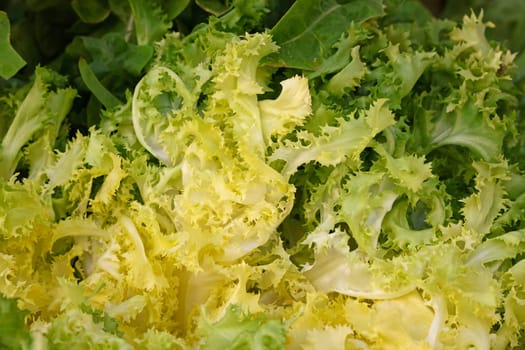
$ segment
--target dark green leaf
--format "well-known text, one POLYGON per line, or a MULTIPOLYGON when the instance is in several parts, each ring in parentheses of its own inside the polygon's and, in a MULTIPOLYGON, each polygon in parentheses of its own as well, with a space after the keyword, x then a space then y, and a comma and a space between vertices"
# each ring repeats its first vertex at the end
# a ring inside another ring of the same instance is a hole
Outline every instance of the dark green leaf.
POLYGON ((93 0, 89 1, 77 0, 72 0, 71 5, 74 10, 79 17, 83 22, 90 23, 99 23, 105 20, 109 16, 110 12, 110 8, 106 0, 93 0))
POLYGON ((64 2, 64 0, 26 0, 24 1, 26 4, 27 8, 34 12, 42 11, 53 7, 62 5, 64 2))
POLYGON ((165 6, 168 17, 171 20, 175 19, 178 15, 182 13, 190 3, 192 1, 188 0, 167 0, 165 6))
POLYGON ((100 82, 96 76, 91 69, 89 65, 82 57, 79 61, 79 70, 82 78, 84 82, 88 88, 103 105, 107 108, 111 108, 121 104, 121 101, 108 91, 100 82))
POLYGON ((383 25, 389 25, 393 23, 397 25, 401 23, 408 23, 417 25, 422 27, 428 24, 433 19, 431 12, 423 5, 421 1, 413 0, 385 0, 385 10, 388 14, 383 25))
POLYGON ((127 23, 130 19, 132 15, 130 5, 128 0, 108 0, 108 4, 112 13, 118 17, 122 22, 127 23))
POLYGON ((201 8, 207 12, 215 16, 219 16, 223 14, 227 11, 229 7, 227 6, 222 2, 218 0, 195 0, 195 3, 201 8))
POLYGON ((153 54, 153 47, 146 45, 141 46, 126 42, 122 34, 116 33, 109 33, 100 38, 91 37, 87 36, 77 37, 68 48, 68 54, 73 57, 77 58, 83 56, 90 61, 91 67, 96 74, 105 74, 122 75, 122 73, 138 76, 149 61, 153 54))
POLYGON ((381 16, 383 13, 382 0, 355 0, 344 2, 333 0, 297 0, 271 31, 274 39, 281 48, 275 63, 277 65, 308 70, 315 70, 321 65, 325 57, 332 52, 333 46, 348 29, 351 23, 361 23, 371 18, 381 16))

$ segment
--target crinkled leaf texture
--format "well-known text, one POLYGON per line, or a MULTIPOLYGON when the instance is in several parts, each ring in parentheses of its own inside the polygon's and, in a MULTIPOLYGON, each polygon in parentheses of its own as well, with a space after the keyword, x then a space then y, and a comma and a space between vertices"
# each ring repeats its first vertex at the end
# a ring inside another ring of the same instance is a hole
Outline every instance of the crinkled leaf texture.
POLYGON ((171 19, 188 2, 151 1, 130 1, 136 37, 144 50, 118 38, 81 39, 92 71, 101 82, 116 61, 140 81, 129 91, 123 104, 107 95, 88 72, 88 84, 107 105, 101 124, 61 138, 61 131, 76 94, 62 76, 47 68, 37 68, 34 82, 6 103, 10 127, 2 137, 0 177, 0 286, 2 319, 12 336, 6 346, 90 349, 424 349, 505 349, 521 346, 525 326, 524 302, 525 270, 525 177, 510 153, 518 135, 516 87, 511 79, 512 55, 486 40, 481 16, 467 15, 461 25, 431 17, 415 2, 397 0, 373 1, 299 1, 271 32, 254 33, 235 26, 258 18, 239 19, 239 13, 249 13, 248 1, 234 1, 230 11, 196 28, 192 34, 170 33, 161 40, 171 19), (125 44, 117 60, 100 57, 110 43, 125 44), (317 39, 336 23, 329 42, 309 46, 310 34, 317 39), (146 67, 154 43, 156 57, 146 67), (285 45, 280 50, 271 33, 285 45))

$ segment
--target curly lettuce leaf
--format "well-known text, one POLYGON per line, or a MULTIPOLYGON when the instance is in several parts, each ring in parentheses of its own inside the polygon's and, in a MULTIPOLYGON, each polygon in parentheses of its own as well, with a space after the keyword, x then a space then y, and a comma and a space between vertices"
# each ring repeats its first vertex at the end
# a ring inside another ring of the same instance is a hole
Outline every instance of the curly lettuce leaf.
POLYGON ((464 218, 466 227, 482 235, 489 233, 493 222, 500 212, 504 207, 504 195, 502 182, 508 179, 508 169, 506 163, 491 163, 477 162, 472 165, 477 170, 475 181, 476 192, 463 200, 464 204, 462 211, 464 218))
POLYGON ((432 148, 439 147, 446 145, 457 145, 469 148, 473 152, 477 155, 486 160, 495 160, 500 151, 505 133, 505 128, 501 127, 497 119, 491 119, 487 116, 480 114, 474 104, 468 103, 462 108, 452 113, 443 114, 437 121, 430 135, 430 144, 432 148))
POLYGON ((326 84, 325 90, 339 97, 343 95, 346 89, 352 89, 360 85, 360 83, 367 71, 366 65, 361 60, 359 54, 359 46, 352 47, 351 54, 352 60, 339 71, 330 78, 326 84))
MULTIPOLYGON (((481 16, 467 16, 461 25, 432 18, 416 1, 397 0, 377 2, 295 2, 310 7, 300 15, 316 14, 304 38, 339 23, 341 27, 333 28, 333 41, 321 54, 313 44, 314 70, 272 66, 280 51, 270 32, 252 32, 269 14, 256 10, 276 6, 273 2, 236 0, 191 32, 183 26, 208 14, 202 4, 225 4, 221 1, 200 1, 189 6, 174 23, 170 17, 186 6, 187 2, 158 1, 138 18, 130 18, 129 2, 103 1, 130 31, 104 35, 105 19, 95 40, 77 39, 69 53, 54 62, 54 67, 67 67, 67 60, 75 56, 73 81, 78 82, 76 53, 83 56, 102 87, 127 103, 109 100, 100 125, 69 134, 50 127, 43 138, 38 130, 21 147, 21 156, 15 168, 19 175, 0 181, 0 291, 30 313, 25 320, 31 336, 49 347, 175 349, 227 347, 310 349, 366 348, 373 349, 489 348, 504 349, 518 346, 523 339, 523 174, 510 151, 518 147, 519 114, 512 68, 513 56, 486 40, 481 16), (135 47, 133 26, 145 18, 161 20, 152 27, 137 27, 146 43, 135 47), (364 10, 362 20, 350 16, 341 20, 342 9, 364 10), (156 40, 167 23, 180 30, 156 40), (321 3, 335 5, 329 17, 315 6, 321 3), (153 43, 156 51, 150 67, 147 55, 153 43), (333 15, 341 22, 323 23, 333 15)), ((83 85, 69 123, 89 113, 82 106, 87 99, 91 118, 101 111, 83 85)), ((19 96, 32 87, 28 86, 6 102, 6 120, 12 121, 19 96)), ((88 89, 102 91, 94 79, 86 79, 88 89)), ((301 31, 301 18, 295 12, 293 25, 301 31)), ((66 83, 53 85, 51 92, 60 91, 66 83)))
POLYGON ((499 350, 509 346, 517 347, 521 345, 522 337, 522 331, 525 321, 525 313, 523 312, 524 298, 520 291, 522 290, 525 285, 525 260, 521 260, 506 271, 503 277, 504 285, 509 292, 505 298, 504 302, 505 314, 503 325, 498 331, 498 338, 495 345, 499 350))
MULTIPOLYGON (((23 154, 22 148, 39 137, 47 134, 49 143, 47 151, 50 152, 52 148, 59 129, 64 119, 69 112, 77 91, 67 86, 66 78, 47 68, 39 67, 35 73, 35 80, 31 88, 18 108, 15 116, 2 140, 0 151, 0 159, 3 163, 0 173, 2 178, 7 179, 13 175, 23 154)), ((41 156, 47 156, 46 151, 41 156)))
POLYGON ((49 325, 46 335, 49 346, 55 349, 68 349, 73 346, 78 349, 133 349, 132 345, 122 338, 105 330, 103 322, 96 322, 90 314, 84 312, 79 309, 71 308, 54 319, 49 325))
POLYGON ((243 349, 247 348, 254 349, 282 349, 285 345, 286 336, 285 335, 286 329, 284 324, 277 320, 267 319, 262 315, 257 315, 243 314, 242 310, 238 306, 232 305, 221 319, 216 322, 209 322, 204 314, 199 321, 198 332, 203 335, 203 343, 200 349, 243 349))
POLYGON ((289 177, 294 174, 301 165, 315 161, 325 166, 338 164, 348 159, 356 164, 360 163, 359 156, 375 136, 389 126, 395 123, 394 117, 391 111, 385 106, 386 100, 377 101, 366 110, 361 110, 359 116, 351 115, 348 120, 342 118, 338 120, 338 127, 326 126, 322 127, 321 135, 317 136, 306 131, 300 131, 296 133, 297 141, 288 140, 286 139, 276 146, 268 158, 270 162, 279 160, 286 162, 281 172, 284 176, 289 177))
POLYGON ((196 104, 200 95, 200 90, 203 84, 208 80, 209 76, 202 71, 195 71, 195 78, 200 80, 194 87, 189 86, 177 73, 166 67, 159 66, 150 70, 140 81, 135 88, 132 103, 132 117, 133 125, 137 139, 148 151, 165 164, 172 164, 180 161, 181 154, 177 144, 162 134, 167 129, 170 122, 179 123, 196 115, 196 104))
POLYGON ((261 115, 263 136, 266 144, 271 144, 273 137, 280 138, 291 132, 297 127, 303 125, 305 119, 311 112, 311 97, 308 85, 308 80, 303 77, 295 76, 280 82, 282 89, 278 97, 274 99, 267 99, 259 101, 259 107, 261 115))
POLYGON ((405 261, 383 260, 378 258, 373 260, 360 254, 356 251, 350 252, 348 245, 348 237, 346 233, 339 230, 331 233, 319 231, 310 234, 303 244, 315 244, 315 262, 310 266, 304 267, 303 272, 317 290, 325 293, 334 292, 359 298, 374 299, 388 299, 397 298, 413 291, 416 287, 413 281, 418 277, 418 267, 415 259, 410 265, 405 261))
POLYGON ((376 301, 372 306, 354 299, 349 299, 344 306, 349 325, 354 331, 354 335, 349 337, 356 346, 367 346, 374 348, 394 349, 400 347, 408 349, 432 349, 432 345, 427 342, 427 337, 432 320, 432 313, 427 306, 425 300, 417 293, 413 292, 395 299, 376 301), (355 318, 351 315, 360 315, 355 318))
POLYGON ((151 329, 145 333, 143 337, 139 339, 135 339, 138 348, 146 350, 162 350, 166 349, 185 350, 190 348, 186 345, 184 341, 168 332, 151 329))
POLYGON ((269 34, 265 33, 249 34, 244 40, 233 40, 217 58, 213 67, 214 75, 213 80, 215 91, 212 96, 211 106, 214 113, 220 114, 221 109, 227 108, 228 115, 232 114, 231 126, 236 137, 241 143, 241 147, 248 147, 254 150, 263 159, 265 152, 265 144, 263 136, 262 124, 257 95, 262 94, 267 90, 267 79, 269 75, 267 70, 259 64, 260 60, 271 53, 276 52, 278 48, 269 34))
POLYGON ((1 225, 0 232, 0 237, 6 239, 24 236, 34 227, 53 221, 54 217, 54 212, 48 205, 50 204, 41 198, 33 186, 24 186, 19 183, 7 182, 0 179, 0 221, 1 225))
POLYGON ((186 246, 188 258, 195 259, 203 249, 227 261, 235 260, 260 245, 266 242, 291 208, 293 200, 293 189, 280 174, 263 162, 256 154, 247 152, 234 153, 227 147, 230 141, 220 129, 210 124, 197 120, 185 123, 177 129, 173 130, 179 138, 190 140, 182 151, 184 155, 177 167, 180 175, 180 193, 173 196, 171 206, 167 209, 175 221, 181 235, 187 237, 180 241, 186 246))
POLYGON ((358 345, 360 343, 355 343, 346 339, 353 334, 353 330, 350 326, 342 325, 338 326, 327 326, 323 328, 318 328, 307 330, 307 333, 303 348, 310 350, 320 350, 327 347, 336 350, 342 350, 346 349, 346 344, 358 345))

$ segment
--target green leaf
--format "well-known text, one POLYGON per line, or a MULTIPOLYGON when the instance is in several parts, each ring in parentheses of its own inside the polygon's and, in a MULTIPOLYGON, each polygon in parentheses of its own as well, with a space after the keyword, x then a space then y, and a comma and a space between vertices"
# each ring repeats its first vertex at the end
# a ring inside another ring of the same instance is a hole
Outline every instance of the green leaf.
POLYGON ((18 164, 23 155, 22 148, 32 140, 36 139, 48 130, 56 137, 57 131, 73 105, 73 101, 76 96, 76 90, 68 87, 65 77, 52 70, 38 66, 35 73, 35 80, 31 88, 18 108, 15 116, 7 132, 2 140, 0 147, 0 159, 2 163, 2 167, 0 167, 0 176, 7 180, 13 175, 16 170, 18 164))
POLYGON ((119 336, 122 336, 122 333, 118 329, 118 321, 115 319, 107 315, 104 311, 92 308, 92 307, 86 304, 80 304, 80 308, 84 313, 92 315, 93 321, 98 324, 103 324, 103 330, 108 333, 119 336))
POLYGON ((500 122, 495 119, 490 119, 482 114, 473 103, 468 102, 463 108, 457 110, 452 113, 444 113, 437 121, 431 134, 432 143, 432 147, 439 147, 445 145, 457 145, 466 147, 473 152, 486 160, 492 160, 497 158, 501 148, 505 131, 500 122))
POLYGON ((274 161, 283 160, 286 164, 281 171, 284 176, 288 177, 294 174, 301 165, 314 161, 326 166, 336 165, 348 159, 356 165, 360 162, 360 154, 377 134, 395 122, 392 112, 385 106, 386 99, 378 100, 365 111, 360 111, 359 118, 353 118, 349 120, 340 120, 338 127, 324 127, 322 135, 318 136, 308 133, 297 134, 300 139, 296 142, 286 141, 279 145, 268 158, 270 162, 274 161))
POLYGON ((218 0, 195 0, 195 3, 201 8, 205 11, 214 15, 215 16, 219 16, 223 14, 227 11, 228 11, 228 6, 227 6, 220 1, 218 0))
POLYGON ((361 80, 367 72, 366 67, 361 60, 359 54, 359 46, 355 46, 351 51, 352 61, 331 78, 328 82, 326 86, 326 90, 330 92, 339 97, 344 94, 345 89, 350 89, 359 86, 361 80))
POLYGON ((132 346, 125 340, 116 335, 106 331, 104 323, 97 323, 92 315, 84 312, 80 309, 76 308, 70 308, 52 320, 49 327, 46 335, 49 341, 50 349, 64 350, 73 349, 120 349, 131 350, 132 346))
POLYGON ((26 0, 24 2, 29 10, 30 8, 32 12, 37 12, 45 10, 58 6, 65 2, 62 0, 26 0))
POLYGON ((150 60, 153 54, 153 48, 148 45, 135 45, 126 41, 122 34, 111 32, 99 38, 84 36, 80 36, 74 39, 67 49, 67 53, 71 56, 75 58, 83 57, 90 62, 90 65, 96 75, 111 75, 118 76, 122 81, 125 76, 139 76, 144 68, 150 60))
POLYGON ((123 23, 127 23, 130 19, 132 14, 131 12, 131 8, 128 0, 108 0, 108 4, 112 13, 113 14, 119 18, 123 23))
POLYGON ((218 322, 212 323, 204 316, 199 325, 199 331, 204 334, 206 340, 201 349, 205 350, 224 349, 236 350, 249 349, 262 350, 283 349, 285 345, 286 335, 285 325, 281 322, 277 320, 267 319, 262 315, 258 315, 244 314, 238 305, 232 305, 227 309, 226 313, 218 322))
POLYGON ((371 18, 383 15, 382 0, 356 0, 343 2, 335 0, 299 0, 293 4, 290 9, 272 29, 270 33, 281 49, 275 63, 278 65, 307 70, 315 70, 321 65, 327 54, 331 52, 334 44, 338 41, 343 33, 348 30, 351 23, 361 23, 371 18))
POLYGON ((477 191, 463 200, 464 204, 463 213, 466 227, 480 234, 484 234, 489 233, 493 221, 497 217, 501 210, 505 208, 503 186, 501 182, 508 179, 508 169, 506 163, 496 163, 474 162, 473 167, 477 172, 475 180, 475 186, 477 191))
POLYGON ((7 298, 0 294, 0 349, 10 350, 29 349, 30 344, 32 343, 32 339, 31 335, 27 329, 25 323, 25 318, 30 311, 25 310, 21 310, 17 307, 17 303, 16 299, 7 298))
POLYGON ((44 207, 42 201, 36 193, 18 183, 13 184, 0 180, 0 220, 2 224, 0 228, 0 241, 4 242, 15 237, 21 237, 27 234, 32 226, 38 223, 42 224, 50 222, 53 216, 52 209, 44 207))
POLYGON ((167 13, 170 20, 175 19, 178 15, 182 13, 190 3, 190 0, 168 0, 166 4, 165 3, 166 13, 167 13))
POLYGON ((8 79, 15 75, 26 63, 24 59, 17 53, 10 43, 10 25, 9 20, 7 15, 4 11, 0 11, 0 51, 2 53, 0 57, 0 76, 4 79, 8 79))
POLYGON ((189 349, 189 348, 182 339, 178 338, 172 334, 167 331, 160 331, 153 329, 148 329, 144 335, 141 339, 135 339, 139 349, 148 350, 163 350, 167 349, 178 350, 185 350, 189 349))
POLYGON ((83 22, 90 23, 99 23, 105 20, 110 14, 110 8, 108 4, 107 0, 92 0, 88 1, 82 0, 74 0, 70 3, 73 9, 83 22))
POLYGON ((103 86, 98 79, 91 69, 89 65, 86 60, 81 58, 78 63, 79 69, 82 79, 88 88, 103 105, 108 109, 116 106, 122 103, 122 102, 103 86))
POLYGON ((129 0, 134 19, 135 29, 137 41, 139 45, 151 44, 163 37, 170 27, 170 23, 164 9, 161 5, 158 0, 153 1, 149 0, 129 0))

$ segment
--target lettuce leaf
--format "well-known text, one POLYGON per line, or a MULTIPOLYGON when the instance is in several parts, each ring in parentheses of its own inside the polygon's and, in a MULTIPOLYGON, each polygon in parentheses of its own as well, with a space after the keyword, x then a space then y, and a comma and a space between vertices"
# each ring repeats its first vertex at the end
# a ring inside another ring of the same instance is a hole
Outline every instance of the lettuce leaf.
POLYGON ((364 1, 219 1, 97 1, 83 2, 25 2, 12 28, 30 11, 36 18, 62 7, 74 17, 66 50, 52 62, 0 85, 3 127, 0 132, 0 310, 3 314, 0 342, 6 348, 193 349, 197 348, 314 349, 519 349, 524 333, 525 172, 520 157, 523 129, 519 80, 513 67, 515 55, 486 37, 493 24, 484 22, 482 13, 464 16, 460 22, 434 18, 418 2, 402 0, 364 1))
POLYGON ((72 107, 73 101, 76 96, 76 91, 67 86, 66 78, 48 68, 36 68, 35 80, 30 90, 18 108, 15 116, 2 140, 0 151, 0 157, 2 164, 1 177, 8 180, 15 172, 22 155, 22 148, 32 141, 43 139, 41 146, 46 152, 41 153, 40 157, 46 157, 52 150, 62 122, 72 107))
POLYGON ((0 48, 4 54, 2 59, 0 62, 0 76, 4 79, 8 79, 15 75, 26 63, 16 50, 11 46, 10 41, 10 26, 9 19, 5 11, 0 11, 0 48))
POLYGON ((203 318, 199 324, 198 331, 204 335, 204 342, 200 348, 205 349, 243 349, 247 348, 254 349, 282 349, 285 344, 285 326, 277 320, 265 320, 264 318, 250 315, 243 315, 239 307, 232 305, 227 311, 225 315, 219 321, 212 323, 203 318))
POLYGON ((26 310, 20 310, 17 305, 17 301, 14 299, 9 299, 2 295, 0 298, 0 310, 1 320, 0 327, 0 344, 3 348, 11 350, 20 349, 30 349, 33 343, 32 337, 26 326, 25 319, 30 312, 26 310))

